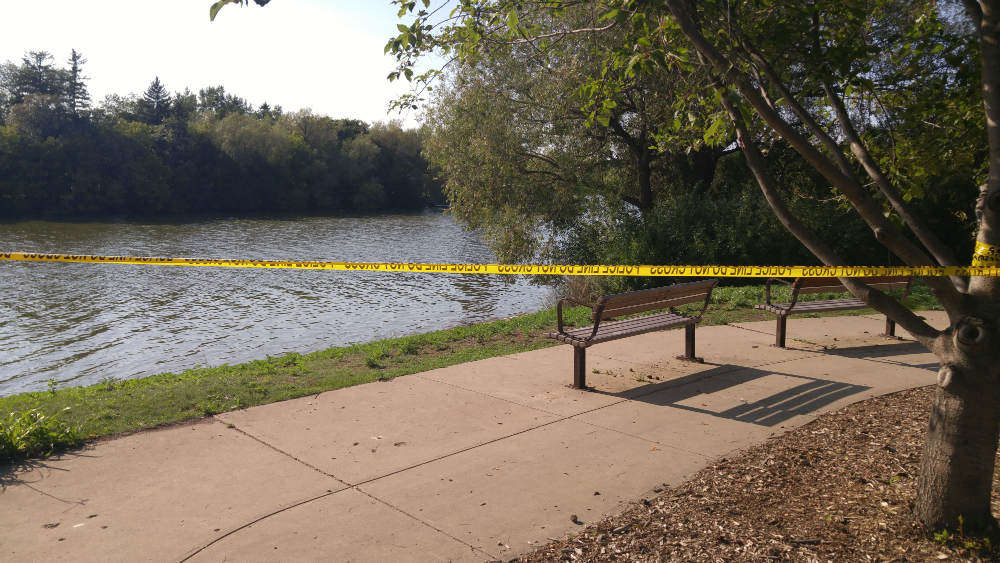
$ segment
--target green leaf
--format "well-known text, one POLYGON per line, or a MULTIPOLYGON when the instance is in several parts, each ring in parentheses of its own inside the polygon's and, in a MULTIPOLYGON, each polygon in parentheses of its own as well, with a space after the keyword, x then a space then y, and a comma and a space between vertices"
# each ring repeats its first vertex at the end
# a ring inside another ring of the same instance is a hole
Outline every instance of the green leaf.
POLYGON ((641 62, 642 56, 641 54, 636 54, 630 59, 626 65, 625 70, 625 74, 630 74, 635 71, 633 71, 633 67, 641 62))
POLYGON ((724 121, 724 116, 720 115, 716 119, 705 133, 703 137, 704 141, 708 144, 712 144, 710 140, 716 133, 722 125, 724 121))
POLYGON ((651 42, 648 38, 644 37, 639 37, 636 41, 638 45, 648 48, 652 46, 651 42))
POLYGON ((216 16, 223 6, 227 4, 237 2, 241 2, 241 0, 220 0, 210 6, 210 21, 214 21, 216 16))
POLYGON ((517 30, 519 22, 518 16, 515 10, 512 9, 508 14, 507 22, 508 26, 511 30, 517 30))

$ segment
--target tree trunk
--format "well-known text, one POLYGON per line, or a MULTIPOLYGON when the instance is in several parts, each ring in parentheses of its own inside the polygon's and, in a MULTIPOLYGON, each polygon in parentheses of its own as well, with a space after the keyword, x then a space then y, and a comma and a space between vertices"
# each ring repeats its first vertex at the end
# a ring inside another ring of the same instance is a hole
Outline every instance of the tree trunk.
POLYGON ((651 182, 651 164, 652 156, 651 151, 647 148, 642 148, 637 156, 637 182, 640 190, 639 199, 639 209, 644 214, 652 211, 654 206, 651 182))
MULTIPOLYGON (((989 298, 969 296, 971 307, 961 315, 951 314, 953 326, 932 345, 941 362, 921 463, 914 514, 916 518, 929 527, 937 529, 972 531, 995 530, 998 524, 991 512, 991 496, 996 456, 1000 439, 1000 352, 996 307, 989 298), (993 313, 982 319, 988 311, 993 313)), ((996 280, 973 277, 973 290, 995 285, 996 280)))
POLYGON ((722 155, 723 149, 708 146, 704 146, 693 152, 691 157, 695 179, 694 191, 699 194, 703 194, 707 192, 713 182, 719 159, 722 155))

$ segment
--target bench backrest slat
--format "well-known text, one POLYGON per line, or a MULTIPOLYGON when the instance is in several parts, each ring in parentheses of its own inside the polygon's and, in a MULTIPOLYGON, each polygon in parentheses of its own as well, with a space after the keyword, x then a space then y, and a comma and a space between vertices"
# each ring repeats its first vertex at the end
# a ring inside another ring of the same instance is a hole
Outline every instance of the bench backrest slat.
MULTIPOLYGON (((603 303, 604 307, 600 316, 600 320, 649 311, 668 308, 698 301, 704 301, 719 280, 706 281, 687 283, 609 296, 602 297, 595 306, 595 310, 603 303)), ((592 322, 598 320, 596 313, 592 313, 591 318, 592 322)))
MULTIPOLYGON (((825 293, 845 292, 847 290, 839 280, 838 278, 830 277, 825 277, 821 278, 800 278, 798 294, 825 293)), ((905 289, 909 285, 911 278, 906 276, 884 276, 880 277, 863 278, 863 281, 868 285, 878 290, 905 289)))

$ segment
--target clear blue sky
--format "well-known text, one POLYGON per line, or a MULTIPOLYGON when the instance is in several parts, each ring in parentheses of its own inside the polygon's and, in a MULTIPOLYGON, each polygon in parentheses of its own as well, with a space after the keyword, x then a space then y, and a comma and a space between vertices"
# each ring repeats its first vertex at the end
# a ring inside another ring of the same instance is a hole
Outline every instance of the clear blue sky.
MULTIPOLYGON (((386 0, 273 0, 267 7, 226 5, 213 23, 207 17, 212 0, 173 0, 156 2, 128 0, 50 0, 46 2, 7 2, 4 8, 4 29, 0 36, 0 61, 19 62, 25 50, 49 51, 62 67, 73 47, 89 61, 83 68, 95 103, 110 93, 142 93, 156 75, 171 92, 219 84, 258 107, 264 101, 292 110, 308 107, 334 117, 352 117, 374 122, 400 116, 386 113, 390 99, 407 90, 407 82, 390 84, 384 77, 394 68, 394 59, 382 52, 388 38, 396 31, 397 9, 386 0)), ((411 114, 405 120, 412 125, 415 116, 411 114)))

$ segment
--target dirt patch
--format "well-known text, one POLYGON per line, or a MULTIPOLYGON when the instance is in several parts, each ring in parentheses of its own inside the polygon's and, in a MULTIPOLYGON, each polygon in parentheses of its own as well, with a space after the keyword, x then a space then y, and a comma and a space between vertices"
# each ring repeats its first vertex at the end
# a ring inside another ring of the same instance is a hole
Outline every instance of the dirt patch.
MULTIPOLYGON (((660 491, 661 495, 638 503, 621 513, 514 561, 529 563, 560 561, 764 562, 771 561, 824 562, 862 562, 999 561, 1000 551, 984 539, 964 536, 959 529, 948 535, 932 534, 917 526, 910 517, 933 386, 871 399, 819 417, 813 422, 705 469, 681 486, 660 491)), ((1000 479, 995 479, 993 502, 994 514, 1000 509, 1000 479)))

